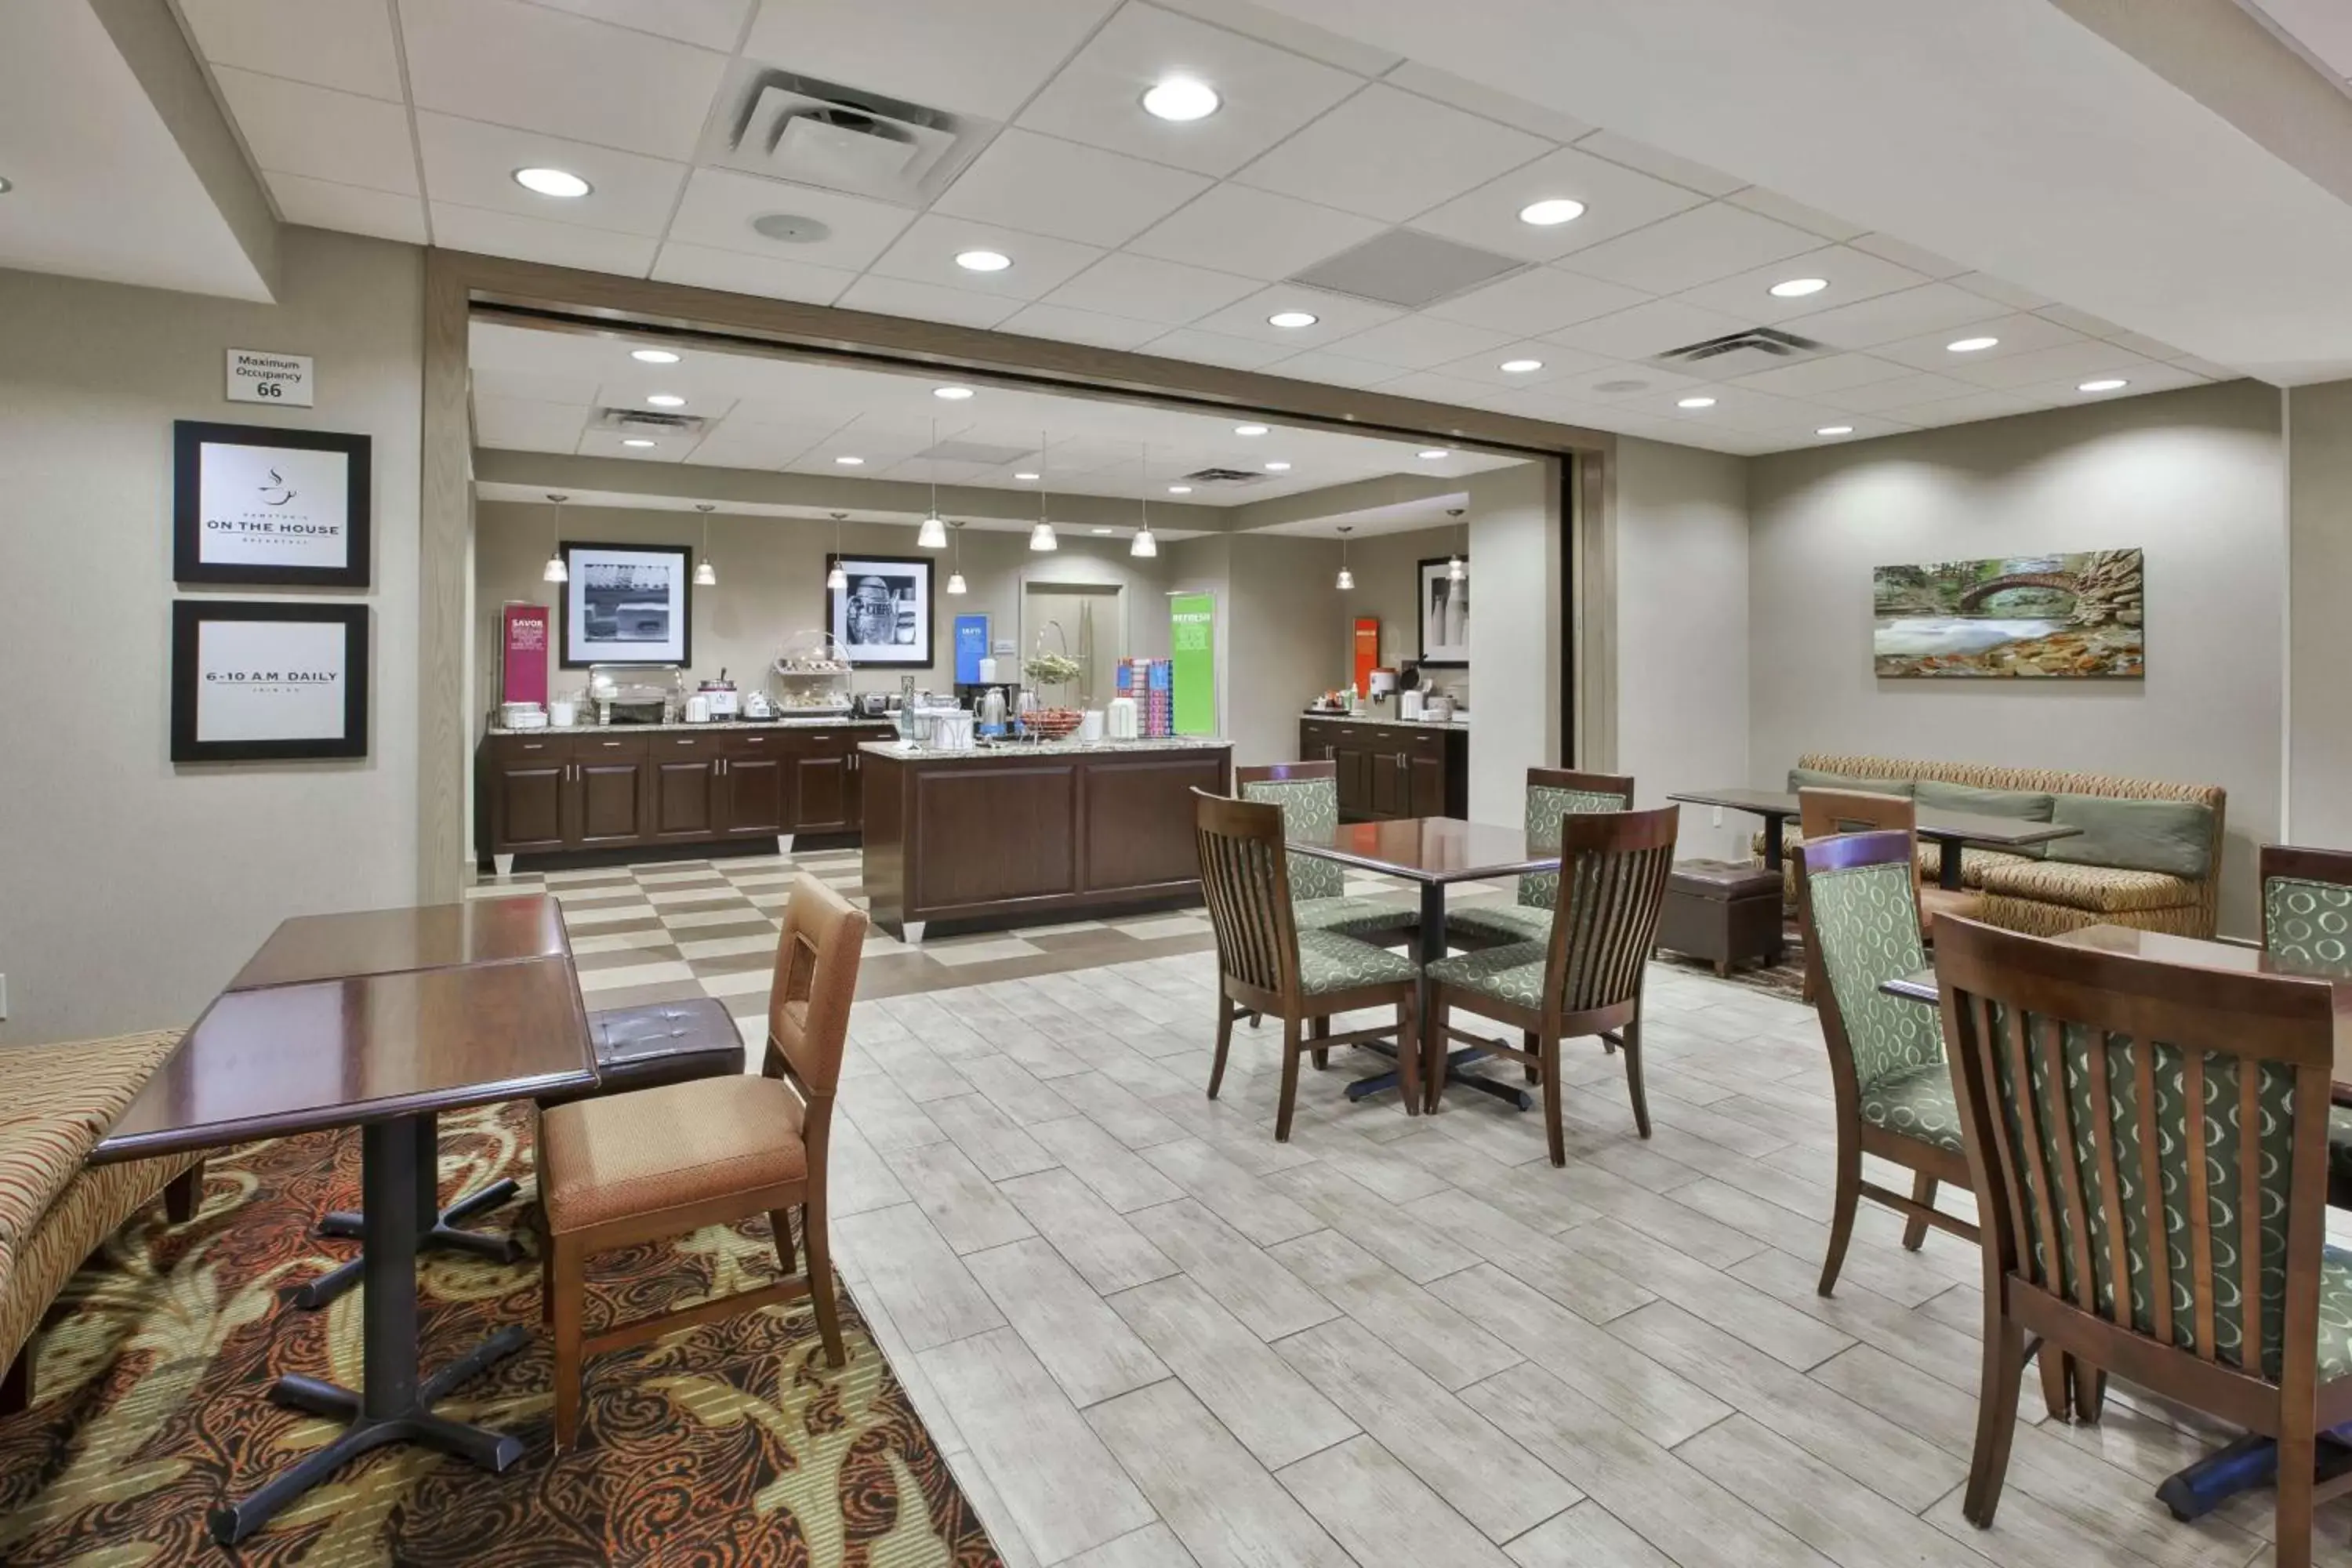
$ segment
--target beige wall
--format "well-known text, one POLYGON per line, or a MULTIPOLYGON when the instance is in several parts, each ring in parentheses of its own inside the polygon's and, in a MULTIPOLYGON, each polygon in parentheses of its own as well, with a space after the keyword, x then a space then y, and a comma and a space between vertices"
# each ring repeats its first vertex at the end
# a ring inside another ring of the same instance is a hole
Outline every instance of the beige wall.
POLYGON ((1559 765, 1561 633, 1560 563, 1565 537, 1557 465, 1531 462, 1472 476, 1469 484, 1470 646, 1478 690, 1469 747, 1469 815, 1475 820, 1513 824, 1523 820, 1527 769, 1559 765))
POLYGON ((2044 766, 2219 784, 2229 790, 2223 923, 2231 931, 2254 930, 2253 847, 2280 831, 2286 476, 2276 389, 2242 382, 1759 458, 1750 461, 1750 783, 1775 785, 1802 751, 1853 750, 1899 757, 2044 766), (1870 569, 1882 564, 2012 553, 2136 546, 2145 550, 2149 624, 2144 681, 1877 680, 1871 672, 1870 569))
POLYGON ((2288 786, 2284 837, 2305 845, 2352 847, 2352 617, 2346 609, 2352 594, 2352 381, 2294 388, 2286 393, 2291 461, 2290 641, 2288 786))
POLYGON ((0 961, 9 1004, 0 1039, 33 1042, 189 1022, 278 921, 291 914, 411 902, 415 893, 417 501, 421 382, 421 252, 375 240, 290 228, 281 237, 280 303, 265 306, 0 270, 0 461, 10 519, 0 530, 0 578, 16 588, 0 627, 0 658, 17 696, 1 755, 0 961), (341 594, 211 588, 206 598, 311 597, 367 604, 372 610, 370 755, 352 762, 174 765, 167 755, 173 422, 179 417, 362 432, 373 437, 374 586, 341 594), (282 411, 223 400, 224 351, 233 346, 314 355, 317 406, 282 411))

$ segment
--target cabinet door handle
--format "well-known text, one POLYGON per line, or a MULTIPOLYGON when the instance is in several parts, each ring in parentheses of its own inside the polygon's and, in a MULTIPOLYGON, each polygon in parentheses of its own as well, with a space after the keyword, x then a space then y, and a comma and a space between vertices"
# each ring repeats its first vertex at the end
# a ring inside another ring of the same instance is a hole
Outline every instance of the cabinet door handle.
POLYGON ((609 749, 614 748, 617 748, 623 743, 616 742, 608 741, 601 743, 603 746, 609 749))

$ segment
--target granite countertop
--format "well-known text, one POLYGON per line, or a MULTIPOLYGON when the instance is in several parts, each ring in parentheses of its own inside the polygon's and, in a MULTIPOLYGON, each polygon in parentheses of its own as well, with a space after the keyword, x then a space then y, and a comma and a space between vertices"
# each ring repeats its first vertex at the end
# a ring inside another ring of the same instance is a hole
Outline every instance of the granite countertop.
POLYGON ((491 722, 485 732, 492 736, 522 735, 526 736, 645 733, 677 731, 837 728, 853 725, 887 728, 892 726, 892 720, 861 718, 854 715, 831 715, 759 720, 710 721, 698 723, 681 721, 664 723, 585 724, 560 727, 551 725, 534 729, 509 729, 491 722))
POLYGON ((1368 714, 1360 716, 1345 713, 1323 713, 1303 710, 1301 718, 1328 722, 1397 725, 1425 729, 1467 731, 1470 727, 1469 717, 1462 716, 1442 722, 1421 719, 1405 719, 1391 715, 1385 716, 1368 714))
POLYGON ((970 750, 943 751, 893 742, 865 742, 858 749, 866 753, 902 760, 951 760, 982 759, 992 756, 1025 756, 1064 754, 1094 754, 1163 751, 1229 749, 1234 742, 1216 737, 1181 737, 1163 739, 1113 740, 1085 742, 1072 740, 978 744, 970 750))

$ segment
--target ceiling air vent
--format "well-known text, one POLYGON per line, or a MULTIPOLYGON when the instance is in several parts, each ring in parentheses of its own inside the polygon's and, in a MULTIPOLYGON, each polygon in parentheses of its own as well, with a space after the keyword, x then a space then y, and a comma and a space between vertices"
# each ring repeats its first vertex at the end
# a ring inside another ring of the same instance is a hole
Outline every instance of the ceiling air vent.
POLYGON ((997 128, 989 122, 749 62, 739 62, 733 83, 721 101, 733 107, 705 139, 704 161, 751 174, 845 192, 904 205, 922 206, 941 193, 997 128))
POLYGON ((1829 351, 1823 343, 1774 329, 1758 327, 1683 346, 1652 356, 1650 363, 1673 369, 1703 372, 1707 378, 1718 380, 1815 357, 1829 351))
POLYGON ((624 434, 648 435, 699 435, 710 422, 703 416, 628 408, 607 407, 599 410, 589 428, 624 434))
POLYGON ((1209 467, 1183 475, 1182 480, 1195 484, 1236 486, 1261 482, 1268 477, 1265 472, 1234 469, 1217 467, 1209 467))
POLYGON ((1410 310, 1422 307, 1523 268, 1523 261, 1400 226, 1388 231, 1291 277, 1290 282, 1410 310))

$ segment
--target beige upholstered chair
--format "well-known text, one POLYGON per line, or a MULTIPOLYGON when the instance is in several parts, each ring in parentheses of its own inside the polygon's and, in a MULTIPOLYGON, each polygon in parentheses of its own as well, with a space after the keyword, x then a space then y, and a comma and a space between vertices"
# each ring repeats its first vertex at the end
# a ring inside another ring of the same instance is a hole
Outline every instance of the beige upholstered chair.
POLYGON ((541 1172, 548 1244, 542 1254, 544 1310, 554 1329, 556 1443, 568 1447, 578 1436, 583 1355, 649 1340, 676 1328, 803 1298, 811 1300, 829 1363, 845 1364, 824 1208, 829 1125, 868 919, 805 872, 791 888, 775 966, 761 1074, 705 1079, 555 1107, 541 1118, 541 1172), (768 1285, 583 1335, 586 1262, 599 1253, 735 1222, 765 1212, 786 1277, 768 1285), (807 1254, 806 1273, 796 1275, 791 1215, 797 1209, 807 1254))

